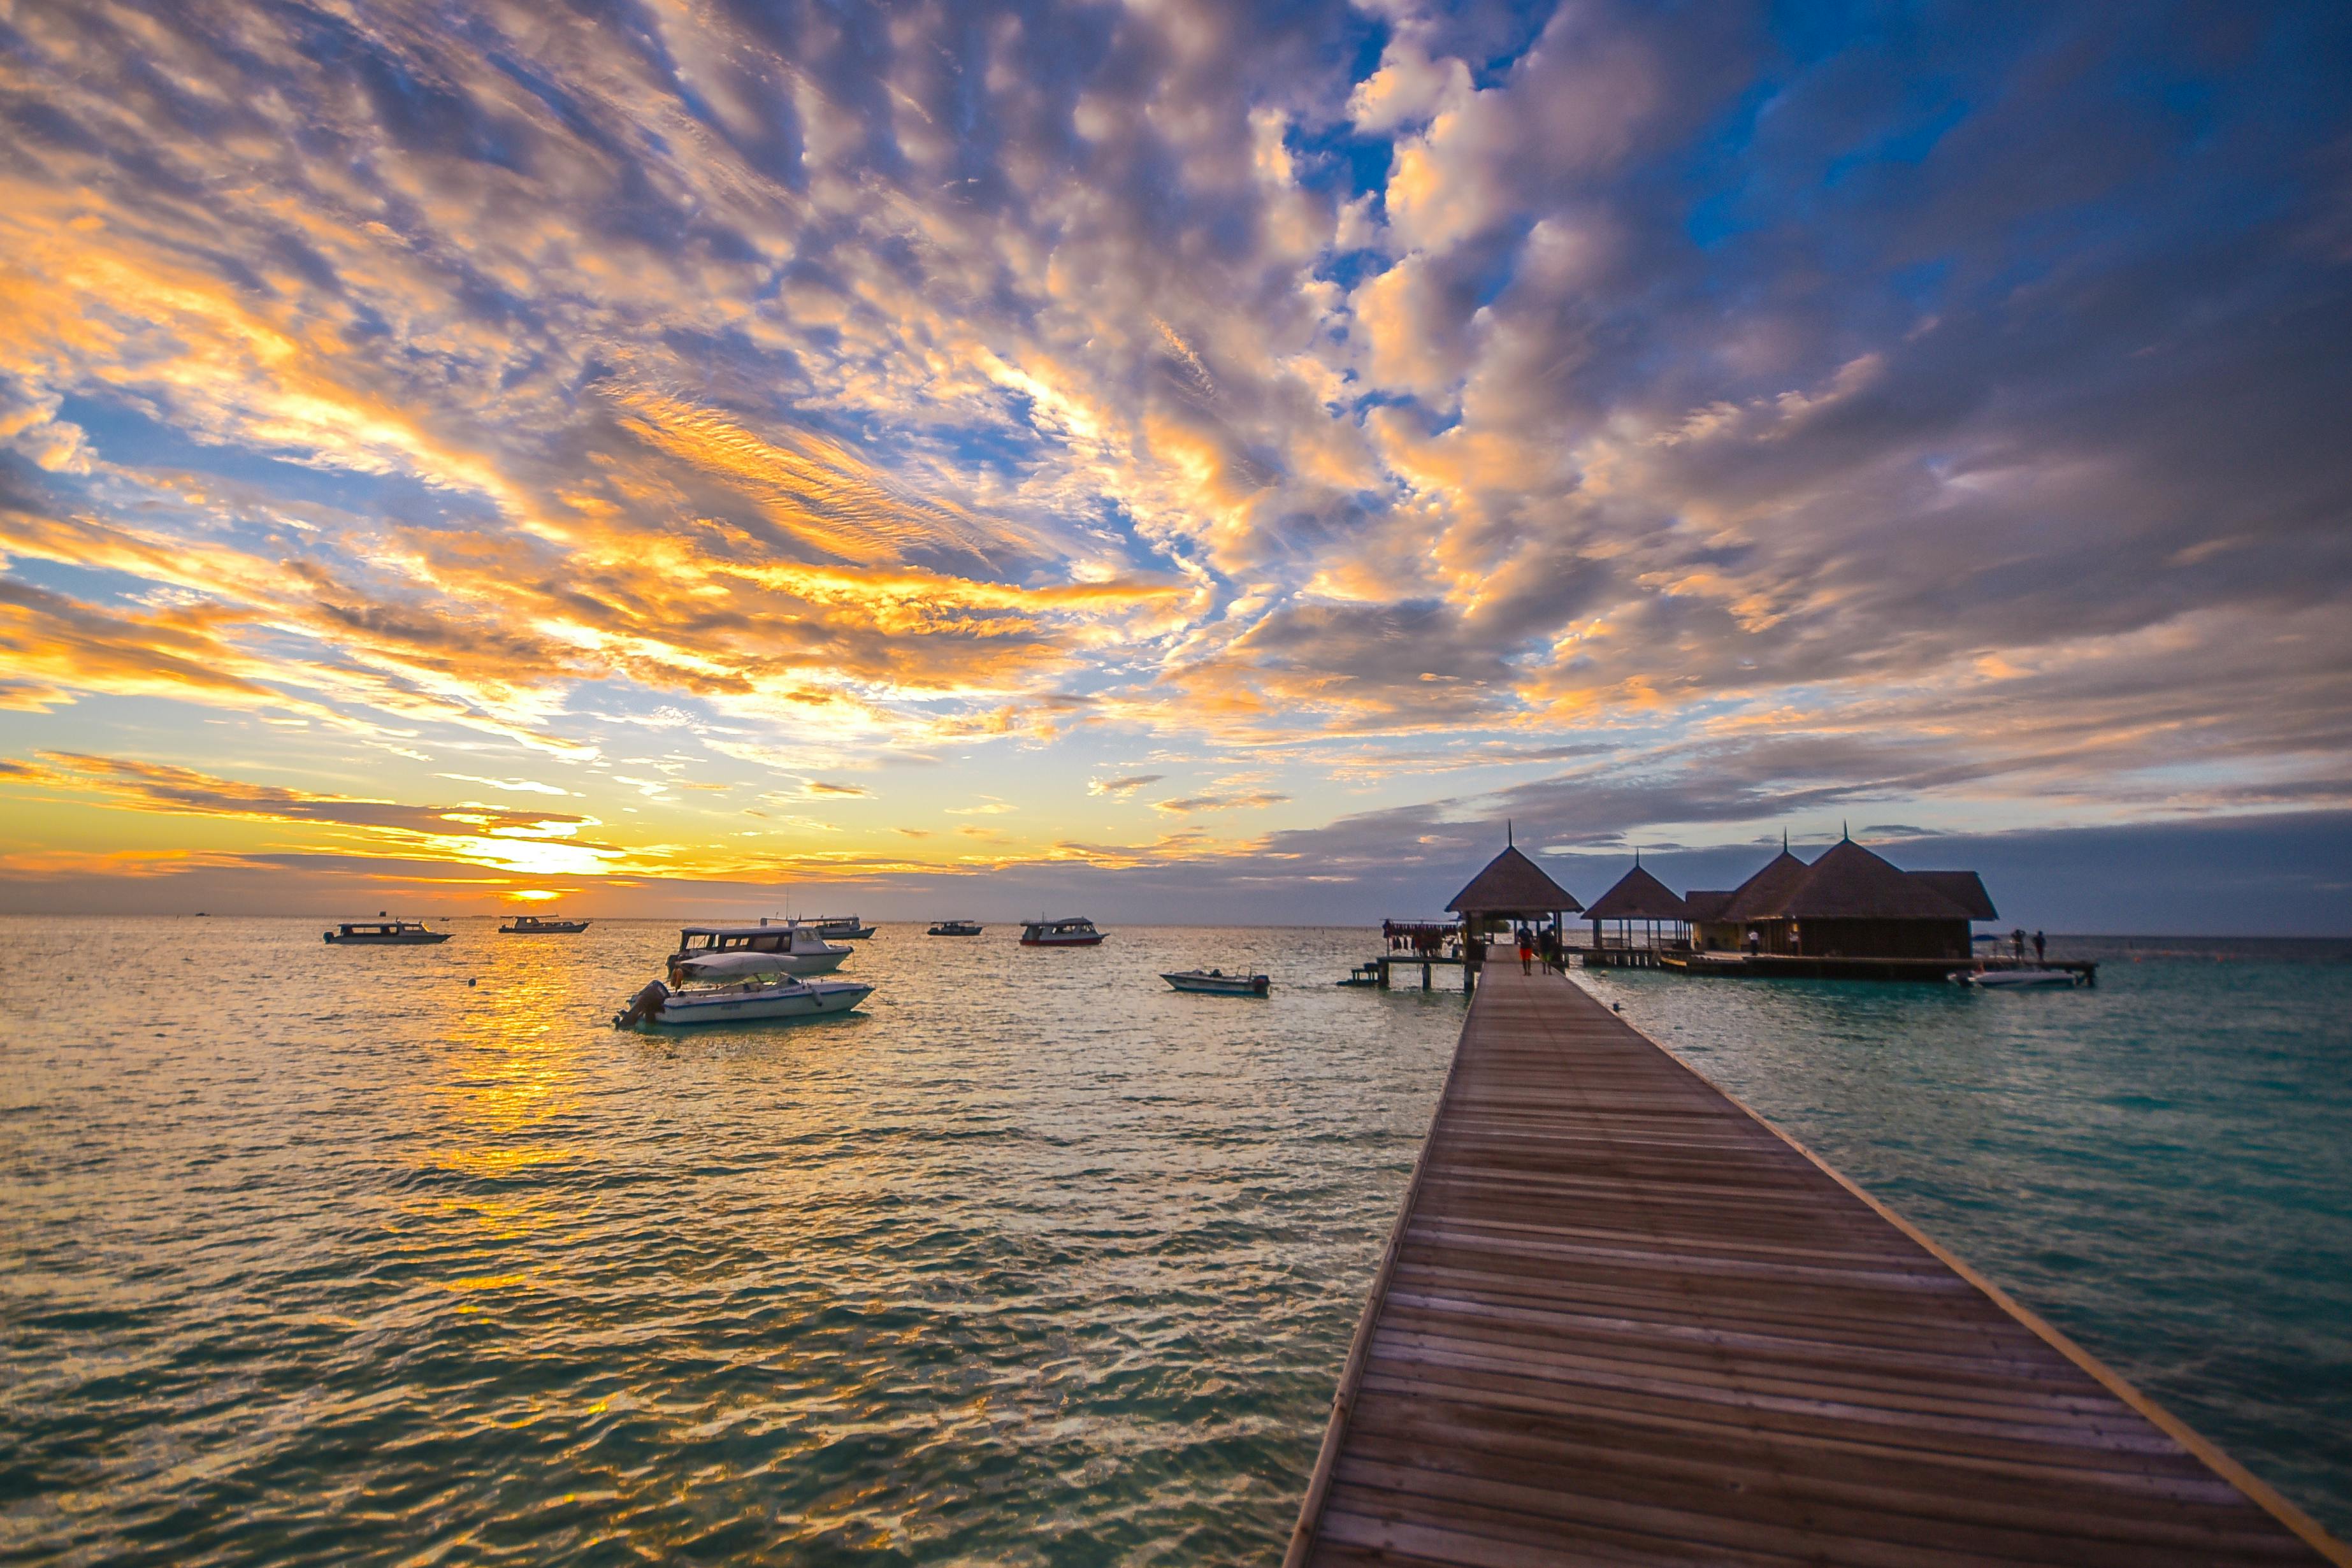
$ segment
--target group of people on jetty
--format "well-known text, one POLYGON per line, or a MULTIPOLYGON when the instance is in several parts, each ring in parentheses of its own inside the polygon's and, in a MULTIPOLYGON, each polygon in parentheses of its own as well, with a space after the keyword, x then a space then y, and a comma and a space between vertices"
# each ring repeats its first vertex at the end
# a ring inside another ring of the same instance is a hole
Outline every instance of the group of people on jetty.
POLYGON ((1558 931, 1523 922, 1514 925, 1508 943, 1497 939, 1472 941, 1465 949, 1459 925, 1389 920, 1383 922, 1383 936, 1389 953, 1411 958, 1458 962, 1473 973, 1482 967, 1494 946, 1514 949, 1525 973, 1532 973, 1539 963, 1545 969, 1565 971, 1568 953, 1558 931))

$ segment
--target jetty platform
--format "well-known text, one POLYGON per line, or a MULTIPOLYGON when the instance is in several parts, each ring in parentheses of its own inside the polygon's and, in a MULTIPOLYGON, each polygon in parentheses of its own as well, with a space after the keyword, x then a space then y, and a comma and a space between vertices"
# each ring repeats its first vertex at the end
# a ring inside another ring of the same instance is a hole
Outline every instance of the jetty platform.
POLYGON ((1286 1565, 1826 1564, 1943 1568, 2032 1563, 2137 1567, 2352 1562, 2352 1554, 2284 1500, 1969 1268, 1565 978, 1487 966, 1354 1340, 1286 1565))
MULTIPOLYGON (((1978 959, 1929 959, 1677 951, 1660 951, 1647 966, 1612 954, 1596 964, 1589 952, 1585 960, 1588 967, 1654 967, 1697 977, 1859 979, 1908 981, 1944 981, 1975 968, 1978 959)), ((1999 956, 1986 963, 1989 968, 2034 967, 2069 972, 2095 986, 2098 966, 2095 961, 2054 959, 2022 964, 1999 956)))

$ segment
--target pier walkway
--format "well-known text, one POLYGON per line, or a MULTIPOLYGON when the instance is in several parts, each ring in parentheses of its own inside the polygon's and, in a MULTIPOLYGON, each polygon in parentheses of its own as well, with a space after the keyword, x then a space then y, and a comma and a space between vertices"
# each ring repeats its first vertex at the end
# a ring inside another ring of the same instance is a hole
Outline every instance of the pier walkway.
POLYGON ((1288 1558, 1289 1564, 1836 1564, 1943 1568, 2021 1563, 2151 1568, 2229 1563, 2352 1563, 2352 1556, 2275 1494, 1890 1213, 1561 977, 1488 966, 1351 1352, 1288 1558))

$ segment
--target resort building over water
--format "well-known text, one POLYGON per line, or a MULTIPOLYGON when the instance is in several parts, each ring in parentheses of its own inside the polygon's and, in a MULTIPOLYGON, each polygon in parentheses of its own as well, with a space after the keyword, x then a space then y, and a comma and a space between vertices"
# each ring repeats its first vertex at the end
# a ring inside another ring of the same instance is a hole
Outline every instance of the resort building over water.
MULTIPOLYGON (((1534 933, 1552 962, 1575 953, 1586 967, 1664 969, 1693 975, 1794 978, 1937 979, 2001 965, 1976 954, 1972 924, 2000 918, 1979 875, 1971 870, 1904 871, 1848 836, 1808 863, 1783 843, 1780 852, 1737 888, 1675 894, 1639 862, 1587 909, 1517 848, 1507 846, 1448 905, 1460 925, 1388 922, 1382 927, 1392 952, 1402 942, 1418 944, 1402 962, 1429 964, 1458 961, 1433 955, 1452 942, 1473 965, 1479 942, 1517 931, 1534 933), (1570 950, 1559 942, 1564 916, 1579 915, 1591 925, 1590 945, 1570 950)), ((2045 966, 2090 981, 2096 965, 2076 959, 2045 966)), ((1387 957, 1365 966, 1385 985, 1387 957)))
POLYGON ((1846 837, 1810 865, 1785 849, 1737 889, 1727 892, 1694 892, 1687 897, 1698 950, 1803 956, 1968 960, 1972 951, 1971 922, 1999 917, 1978 873, 1966 871, 1906 872, 1846 837))

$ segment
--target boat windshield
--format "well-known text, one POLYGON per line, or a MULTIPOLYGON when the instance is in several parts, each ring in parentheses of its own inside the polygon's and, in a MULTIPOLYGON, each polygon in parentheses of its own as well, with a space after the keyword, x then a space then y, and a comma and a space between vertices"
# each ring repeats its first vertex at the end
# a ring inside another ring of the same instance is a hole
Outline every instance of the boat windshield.
POLYGON ((734 952, 688 958, 678 965, 679 970, 689 978, 732 981, 762 977, 780 980, 783 978, 774 955, 734 952))

